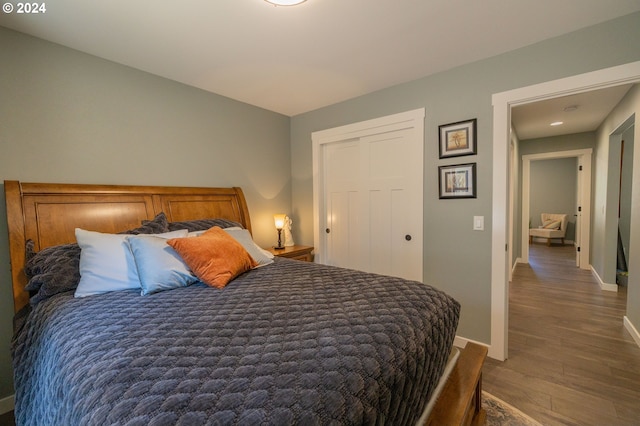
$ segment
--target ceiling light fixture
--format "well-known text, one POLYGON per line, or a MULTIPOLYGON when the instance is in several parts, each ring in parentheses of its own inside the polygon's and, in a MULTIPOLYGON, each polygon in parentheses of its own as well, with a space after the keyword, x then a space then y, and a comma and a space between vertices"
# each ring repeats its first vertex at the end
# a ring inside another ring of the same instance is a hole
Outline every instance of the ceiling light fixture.
POLYGON ((551 126, 558 126, 563 124, 563 122, 561 121, 558 121, 550 123, 551 126))
POLYGON ((307 0, 264 0, 267 2, 272 4, 276 6, 292 6, 300 4, 306 1, 307 0))

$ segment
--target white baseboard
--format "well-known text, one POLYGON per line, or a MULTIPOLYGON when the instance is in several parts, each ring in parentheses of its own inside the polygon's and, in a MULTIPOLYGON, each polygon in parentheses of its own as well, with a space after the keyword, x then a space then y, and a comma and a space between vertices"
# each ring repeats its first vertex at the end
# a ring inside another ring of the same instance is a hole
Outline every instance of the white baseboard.
POLYGON ((491 346, 486 344, 487 343, 480 342, 470 339, 469 339, 456 335, 454 339, 454 341, 453 345, 456 347, 463 349, 466 345, 466 344, 470 342, 476 344, 484 346, 488 348, 488 356, 492 358, 499 359, 494 357, 491 354, 491 346))
POLYGON ((516 259, 512 267, 512 272, 511 270, 512 275, 514 273, 516 268, 519 263, 523 263, 522 258, 516 258, 516 259))
POLYGON ((464 348, 469 340, 456 335, 454 339, 453 345, 459 348, 464 348))
POLYGON ((625 314, 623 321, 624 319, 624 325, 627 330, 631 335, 637 345, 640 347, 640 334, 633 324, 631 322, 625 314))
POLYGON ((14 409, 15 401, 15 395, 10 395, 10 396, 0 399, 0 415, 11 411, 14 409))
POLYGON ((592 273, 595 277, 601 289, 607 291, 618 292, 618 286, 617 284, 605 283, 601 278, 595 269, 594 269, 592 265, 590 269, 592 273))

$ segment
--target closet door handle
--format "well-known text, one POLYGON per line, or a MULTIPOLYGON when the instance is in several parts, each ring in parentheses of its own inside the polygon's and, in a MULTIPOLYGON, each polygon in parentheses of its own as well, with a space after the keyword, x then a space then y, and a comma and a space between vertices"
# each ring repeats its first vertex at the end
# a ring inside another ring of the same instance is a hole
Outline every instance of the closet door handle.
POLYGON ((325 231, 328 235, 330 232, 331 232, 329 228, 326 228, 325 231))
POLYGON ((412 237, 412 236, 408 234, 406 235, 405 236, 405 240, 407 241, 411 241, 412 237))

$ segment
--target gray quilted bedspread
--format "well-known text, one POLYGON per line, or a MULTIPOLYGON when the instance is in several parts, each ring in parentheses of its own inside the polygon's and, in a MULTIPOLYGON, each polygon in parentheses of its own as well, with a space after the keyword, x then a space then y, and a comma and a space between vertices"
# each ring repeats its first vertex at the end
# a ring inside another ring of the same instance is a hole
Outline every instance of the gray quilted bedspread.
POLYGON ((248 425, 413 424, 418 419, 444 368, 458 322, 460 304, 442 292, 422 283, 278 258, 275 263, 243 274, 221 291, 201 284, 142 297, 135 291, 123 291, 74 300, 71 293, 59 294, 36 306, 15 339, 13 351, 16 393, 16 419, 18 425, 183 425, 226 424, 248 425))

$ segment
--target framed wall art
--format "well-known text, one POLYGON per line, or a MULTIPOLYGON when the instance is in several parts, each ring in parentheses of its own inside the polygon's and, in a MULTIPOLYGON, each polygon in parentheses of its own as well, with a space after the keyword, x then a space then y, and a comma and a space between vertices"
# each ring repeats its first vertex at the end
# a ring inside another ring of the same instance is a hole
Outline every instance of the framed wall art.
POLYGON ((439 199, 473 198, 477 198, 476 185, 476 163, 463 164, 443 166, 439 166, 439 199))
POLYGON ((476 132, 477 119, 473 119, 439 126, 439 159, 467 155, 473 155, 477 154, 476 132))

